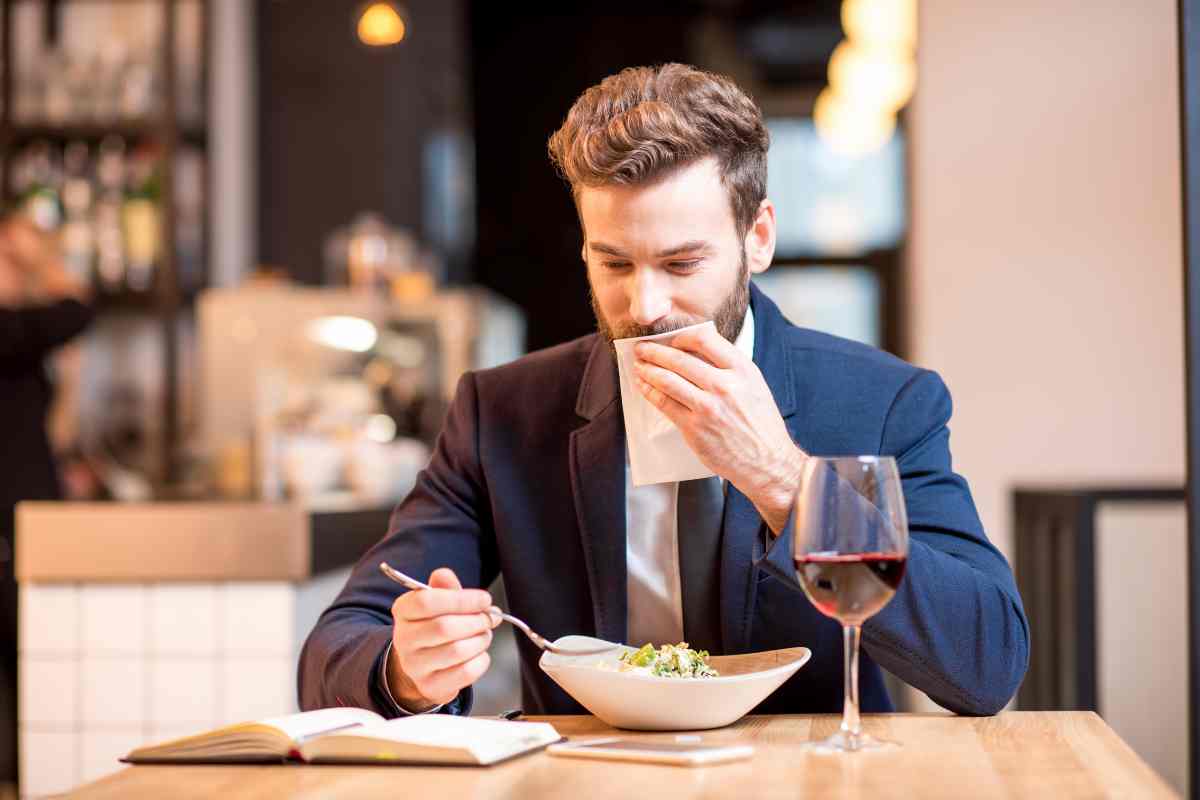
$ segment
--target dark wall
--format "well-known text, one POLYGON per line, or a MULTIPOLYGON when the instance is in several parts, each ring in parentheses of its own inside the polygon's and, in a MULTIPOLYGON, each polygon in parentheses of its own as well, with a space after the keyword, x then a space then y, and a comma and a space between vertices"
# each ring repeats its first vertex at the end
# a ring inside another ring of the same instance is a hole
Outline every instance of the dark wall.
POLYGON ((476 0, 470 7, 473 107, 475 124, 478 215, 475 279, 512 299, 525 310, 528 320, 528 347, 533 350, 594 331, 594 320, 588 303, 586 275, 580 256, 581 236, 569 190, 548 161, 545 142, 563 120, 572 102, 588 87, 624 67, 685 59, 685 18, 678 14, 612 14, 590 9, 582 2, 576 14, 549 16, 515 13, 512 5, 476 0))
POLYGON ((475 0, 407 0, 411 35, 400 46, 379 50, 359 46, 353 28, 358 0, 259 0, 260 261, 284 266, 300 281, 319 283, 322 273, 322 242, 329 232, 368 208, 380 211, 394 224, 408 226, 423 239, 421 149, 432 129, 449 126, 471 132, 475 147, 476 247, 450 267, 450 282, 478 282, 513 300, 527 315, 530 350, 561 342, 594 330, 580 250, 580 231, 569 192, 548 161, 546 143, 580 92, 625 67, 674 61, 700 63, 689 45, 696 21, 716 15, 738 36, 738 47, 754 56, 759 74, 789 82, 821 80, 828 51, 837 40, 837 0, 794 2, 759 0, 649 0, 642 2, 576 0, 570 14, 534 14, 520 4, 475 0), (832 27, 832 34, 817 37, 819 54, 805 52, 821 26, 832 27), (775 35, 756 35, 754 26, 769 26, 775 35))
POLYGON ((259 79, 259 262, 284 266, 297 281, 320 283, 323 270, 322 246, 326 235, 365 210, 379 211, 394 225, 407 227, 422 237, 422 147, 429 132, 439 126, 464 124, 467 107, 465 29, 461 3, 456 0, 418 0, 405 3, 410 33, 401 44, 387 48, 368 48, 359 43, 354 30, 360 0, 259 0, 257 8, 259 79))

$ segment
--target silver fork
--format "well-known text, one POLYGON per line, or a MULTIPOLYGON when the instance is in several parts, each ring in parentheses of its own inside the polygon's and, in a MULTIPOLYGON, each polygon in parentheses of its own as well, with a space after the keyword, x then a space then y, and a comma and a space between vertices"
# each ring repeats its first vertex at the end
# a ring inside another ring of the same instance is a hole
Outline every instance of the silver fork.
MULTIPOLYGON (((600 654, 620 647, 620 645, 609 643, 604 647, 581 649, 571 649, 558 646, 534 631, 522 620, 503 611, 496 606, 491 606, 486 612, 508 622, 520 630, 539 648, 556 654, 568 656, 580 656, 600 654)), ((411 590, 429 589, 431 587, 393 568, 386 562, 380 562, 379 568, 385 576, 411 590)))

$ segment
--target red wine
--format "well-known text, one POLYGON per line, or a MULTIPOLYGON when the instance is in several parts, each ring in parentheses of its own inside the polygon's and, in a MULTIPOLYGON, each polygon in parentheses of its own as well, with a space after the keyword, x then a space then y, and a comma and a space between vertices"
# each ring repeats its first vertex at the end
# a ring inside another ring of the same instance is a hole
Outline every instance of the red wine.
POLYGON ((806 594, 820 612, 849 625, 859 625, 883 608, 892 598, 904 575, 907 557, 903 554, 874 552, 849 554, 811 554, 795 560, 797 576, 806 594))

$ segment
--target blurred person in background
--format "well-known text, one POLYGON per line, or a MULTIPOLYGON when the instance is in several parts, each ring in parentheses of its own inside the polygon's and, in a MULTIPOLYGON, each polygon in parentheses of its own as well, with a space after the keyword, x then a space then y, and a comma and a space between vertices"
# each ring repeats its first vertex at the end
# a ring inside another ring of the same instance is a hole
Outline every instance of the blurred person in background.
POLYGON ((53 386, 47 362, 49 355, 87 328, 93 314, 86 285, 67 270, 52 239, 24 216, 12 215, 0 219, 0 438, 4 443, 0 472, 0 781, 16 782, 17 590, 14 571, 15 504, 22 500, 58 500, 61 490, 47 430, 47 418, 53 396, 53 386))

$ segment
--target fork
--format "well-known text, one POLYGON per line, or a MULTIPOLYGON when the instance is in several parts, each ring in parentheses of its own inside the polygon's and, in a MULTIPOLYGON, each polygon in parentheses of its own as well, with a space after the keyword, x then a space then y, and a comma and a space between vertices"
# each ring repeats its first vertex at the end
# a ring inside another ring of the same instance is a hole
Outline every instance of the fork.
MULTIPOLYGON (((621 645, 609 643, 605 647, 581 649, 564 648, 553 643, 534 631, 522 620, 503 611, 495 605, 486 610, 489 615, 494 615, 518 628, 538 647, 549 652, 566 656, 579 656, 594 655, 620 648, 621 645)), ((393 568, 386 562, 380 562, 379 568, 385 576, 411 590, 429 589, 431 587, 393 568)))

